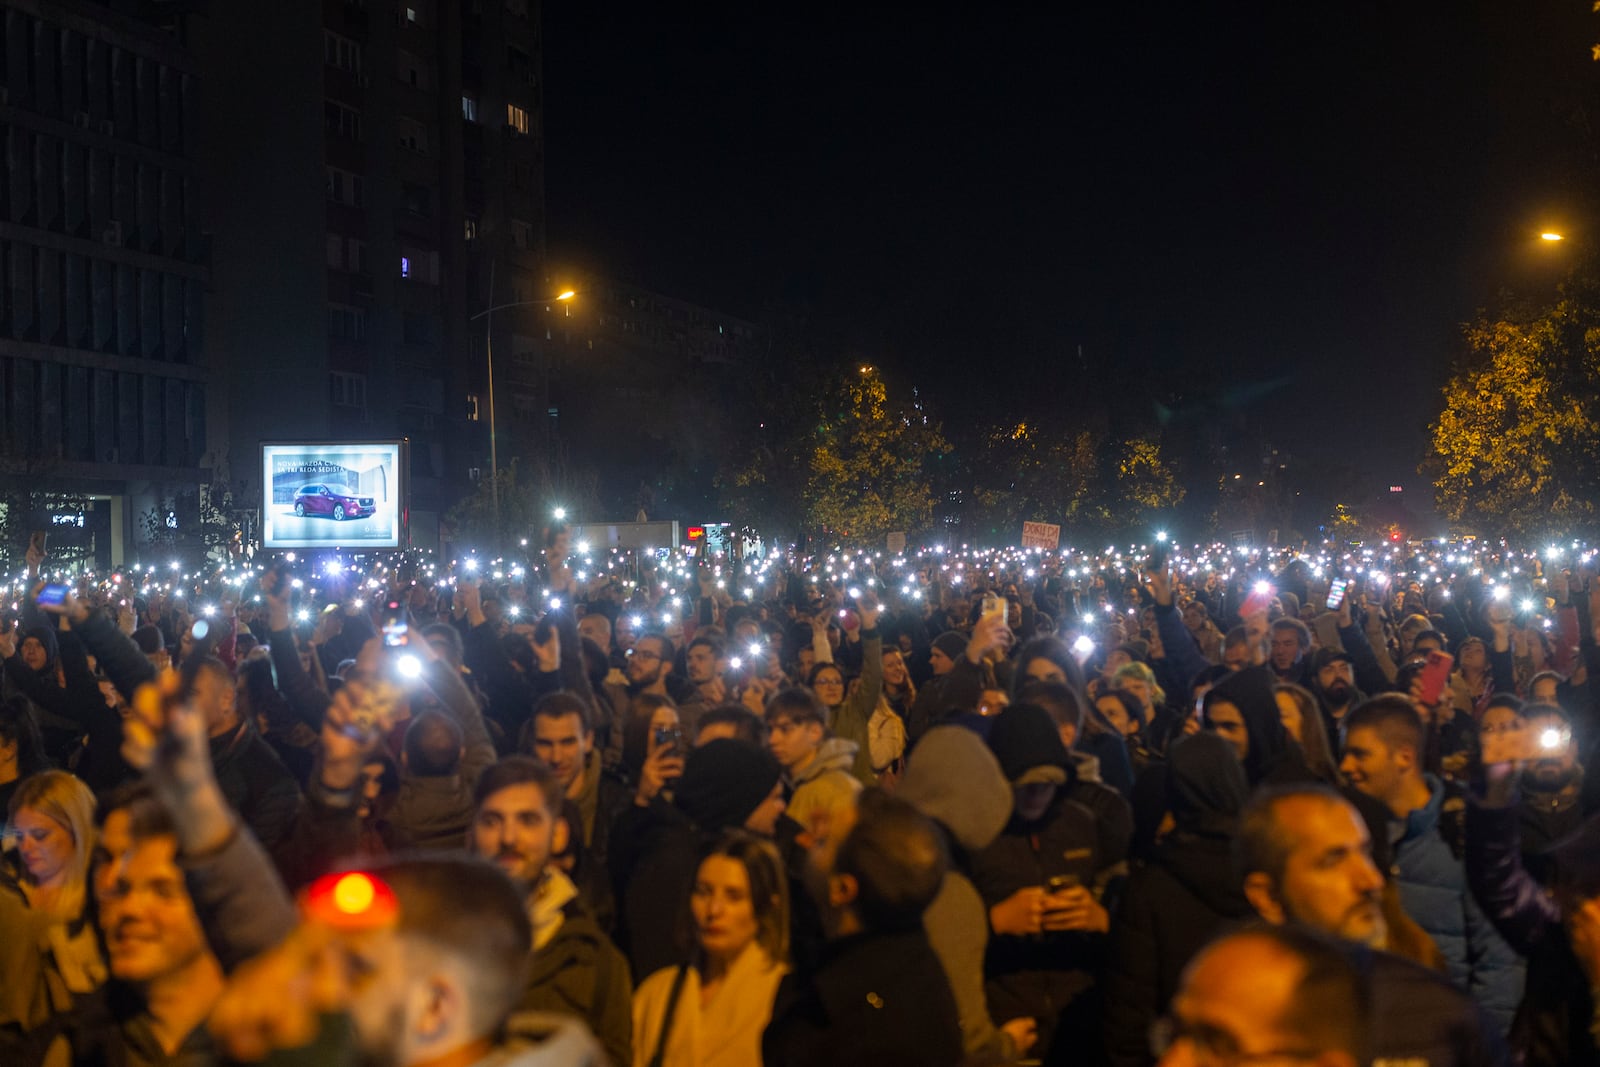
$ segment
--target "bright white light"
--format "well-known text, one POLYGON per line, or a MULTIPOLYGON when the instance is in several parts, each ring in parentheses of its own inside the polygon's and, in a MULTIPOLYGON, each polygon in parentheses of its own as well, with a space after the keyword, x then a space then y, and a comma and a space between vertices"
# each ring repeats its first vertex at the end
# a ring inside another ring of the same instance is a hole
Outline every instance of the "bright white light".
POLYGON ((1165 531, 1158 531, 1156 534, 1156 540, 1160 543, 1166 543, 1168 535, 1165 531))
POLYGON ((1269 582, 1263 580, 1255 583, 1253 589, 1256 594, 1263 595, 1271 594, 1271 586, 1269 582))
POLYGON ((180 567, 180 563, 177 561, 173 561, 169 563, 170 570, 178 571, 180 567))
POLYGON ((302 622, 310 620, 310 612, 305 609, 300 609, 296 614, 297 620, 302 622))
POLYGON ((558 507, 553 510, 552 514, 556 521, 564 521, 567 515, 566 508, 558 507))
POLYGON ((1533 601, 1529 599, 1524 599, 1520 605, 1521 610, 1526 613, 1531 613, 1534 609, 1535 606, 1533 601))
POLYGON ((343 569, 342 565, 337 561, 329 561, 325 566, 325 573, 330 576, 335 576, 340 574, 343 569))
POLYGON ((1096 646, 1094 641, 1090 638, 1086 636, 1080 636, 1073 642, 1073 651, 1079 655, 1086 657, 1094 652, 1096 646))
POLYGON ((577 546, 578 555, 588 555, 590 548, 588 541, 580 541, 577 546))
POLYGON ((734 657, 729 660, 729 665, 731 669, 737 670, 742 667, 742 659, 738 657, 734 657))
POLYGON ((643 626, 643 620, 642 616, 636 615, 630 616, 631 627, 636 630, 643 626))
POLYGON ((551 609, 559 609, 561 606, 561 602, 560 598, 551 598, 551 609))
POLYGON ((463 568, 469 572, 476 572, 479 566, 477 558, 469 558, 463 562, 463 568))
POLYGON ((202 609, 202 614, 207 617, 213 617, 216 613, 217 610, 215 606, 210 604, 205 604, 202 609))
POLYGON ((408 679, 414 679, 420 677, 422 670, 422 664, 420 658, 413 654, 405 654, 396 658, 396 669, 401 676, 408 679))
POLYGON ((1540 739, 1541 748, 1550 749, 1555 749, 1561 747, 1563 742, 1562 732, 1555 728, 1549 728, 1541 732, 1540 739))
POLYGON ((1497 585, 1492 588, 1492 597, 1496 600, 1504 600, 1508 599, 1510 595, 1510 591, 1509 587, 1497 585))

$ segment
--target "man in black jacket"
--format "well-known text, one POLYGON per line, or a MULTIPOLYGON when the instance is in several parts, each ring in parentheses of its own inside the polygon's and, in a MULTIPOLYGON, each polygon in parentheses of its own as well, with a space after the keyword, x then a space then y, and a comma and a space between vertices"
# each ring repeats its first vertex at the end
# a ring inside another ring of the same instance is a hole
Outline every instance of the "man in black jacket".
POLYGON ((964 1054, 953 995, 921 925, 922 915, 939 890, 947 862, 935 827, 906 803, 871 790, 862 798, 857 821, 849 828, 836 825, 829 838, 812 851, 807 888, 822 910, 829 941, 818 965, 810 975, 790 974, 783 979, 763 1042, 763 1062, 769 1067, 823 1064, 846 1067, 901 1063, 932 1067, 961 1063, 964 1054))

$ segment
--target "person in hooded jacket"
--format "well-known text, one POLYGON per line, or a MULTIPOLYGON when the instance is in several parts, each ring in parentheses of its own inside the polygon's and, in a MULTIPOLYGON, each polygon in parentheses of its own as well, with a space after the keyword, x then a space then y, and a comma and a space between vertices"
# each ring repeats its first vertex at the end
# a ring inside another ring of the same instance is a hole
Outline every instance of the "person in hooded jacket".
POLYGON ((1015 705, 995 718, 988 741, 1010 784, 1013 798, 1012 815, 1001 833, 974 861, 973 879, 988 908, 992 932, 986 956, 986 992, 992 1017, 999 1020, 1030 1016, 1038 1021, 1039 1056, 1047 1064, 1079 1060, 1096 1045, 1100 1029, 1096 982, 1104 961, 1111 916, 1102 901, 1113 878, 1121 871, 1126 856, 1102 854, 1094 812, 1070 798, 1071 760, 1048 713, 1039 706, 1015 705))
POLYGON ((769 749, 783 766, 792 788, 787 814, 803 827, 810 828, 815 818, 843 807, 851 807, 863 787, 853 771, 857 761, 857 743, 832 735, 827 725, 828 709, 813 691, 792 687, 775 694, 766 706, 765 719, 770 730, 769 749))
POLYGON ((1116 1067, 1141 1067, 1151 1062, 1148 1031, 1177 990, 1182 971, 1203 946, 1226 927, 1254 915, 1231 863, 1233 842, 1249 791, 1243 770, 1227 742, 1214 733, 1202 733, 1175 741, 1163 770, 1168 813, 1167 830, 1149 863, 1134 871, 1122 893, 1105 987, 1105 1041, 1109 1061, 1116 1067))
POLYGON ((939 725, 927 731, 913 749, 895 794, 935 823, 944 836, 951 860, 936 897, 923 916, 925 933, 941 963, 957 1005, 962 1041, 970 1063, 1012 1062, 1032 1047, 1037 1037, 1037 1021, 1029 1017, 1006 1020, 998 1028, 991 1017, 984 988, 984 965, 989 929, 986 905, 971 879, 972 858, 988 847, 1002 831, 1012 812, 1012 792, 997 760, 979 736, 959 725, 939 725))
MULTIPOLYGON (((1265 667, 1251 667, 1234 673, 1214 686, 1204 697, 1204 726, 1231 743, 1242 764, 1251 790, 1267 785, 1284 785, 1324 781, 1308 765, 1303 751, 1286 730, 1274 688, 1280 683, 1265 667)), ((1372 836, 1372 859, 1380 871, 1389 871, 1388 811, 1381 804, 1341 781, 1329 781, 1360 813, 1372 836)))

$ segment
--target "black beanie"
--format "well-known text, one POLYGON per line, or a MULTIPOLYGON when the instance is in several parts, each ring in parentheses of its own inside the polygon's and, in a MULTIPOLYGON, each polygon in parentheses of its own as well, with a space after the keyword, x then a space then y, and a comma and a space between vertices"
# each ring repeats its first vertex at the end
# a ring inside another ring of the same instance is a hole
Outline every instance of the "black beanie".
POLYGON ((718 739, 692 750, 686 762, 684 772, 674 791, 674 803, 701 830, 711 832, 742 827, 747 819, 770 795, 782 776, 781 766, 770 752, 746 742, 732 739, 718 739))
POLYGON ((953 661, 959 661, 964 654, 969 642, 968 638, 956 630, 949 630, 942 633, 931 642, 932 647, 937 648, 953 661))
POLYGON ((1027 772, 1036 768, 1053 767, 1066 771, 1070 765, 1070 757, 1061 740, 1058 726, 1043 708, 1028 703, 1005 708, 993 721, 988 736, 988 743, 1008 781, 1016 785, 1027 772))

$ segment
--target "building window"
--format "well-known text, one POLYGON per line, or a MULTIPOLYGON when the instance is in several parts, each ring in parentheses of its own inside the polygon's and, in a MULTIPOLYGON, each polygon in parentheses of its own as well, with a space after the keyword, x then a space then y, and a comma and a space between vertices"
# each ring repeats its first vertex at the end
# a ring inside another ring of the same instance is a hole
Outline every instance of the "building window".
POLYGON ((336 406, 366 409, 366 375, 337 372, 331 372, 330 377, 330 400, 336 406))
POLYGON ((518 220, 513 220, 512 224, 513 240, 515 245, 518 249, 532 251, 535 247, 534 230, 532 225, 526 222, 518 220))
POLYGON ((419 217, 426 218, 431 218, 432 212, 432 203, 431 192, 427 187, 414 183, 402 183, 402 202, 404 209, 419 217))
POLYGON ((365 313, 362 309, 343 305, 331 305, 329 311, 329 334, 331 338, 339 340, 356 341, 363 339, 365 332, 365 313))
POLYGON ((326 175, 326 194, 329 201, 360 207, 364 202, 364 183, 361 177, 333 167, 326 167, 325 171, 326 175))
POLYGON ((470 216, 464 219, 464 239, 469 243, 475 241, 478 235, 478 221, 470 216))
POLYGON ((479 421, 480 413, 479 396, 476 394, 468 394, 466 397, 466 415, 467 421, 475 422, 479 421))
POLYGON ((398 59, 398 76, 401 81, 415 88, 425 90, 429 88, 429 81, 427 75, 427 64, 425 60, 408 52, 400 51, 398 59))
POLYGON ((411 258, 403 255, 400 259, 400 274, 402 278, 408 278, 412 276, 413 270, 411 258))
POLYGON ((327 264, 330 268, 338 270, 344 269, 344 242, 342 236, 331 234, 326 238, 326 252, 327 264))
POLYGON ((365 241, 351 238, 348 242, 348 259, 349 269, 363 274, 367 272, 365 241))
POLYGON ((464 119, 467 121, 476 123, 478 120, 478 101, 473 96, 462 95, 462 111, 464 119))
POLYGON ((337 136, 354 141, 361 140, 359 111, 327 99, 325 103, 325 130, 337 136))
POLYGON ((325 61, 327 65, 356 74, 361 73, 362 49, 360 43, 325 29, 325 61))
POLYGON ((426 129, 422 124, 410 119, 401 118, 397 121, 400 146, 419 153, 426 153, 428 149, 426 129))
POLYGON ((507 73, 510 78, 523 84, 532 85, 535 81, 531 56, 526 52, 513 45, 507 45, 507 73))
POLYGON ((530 129, 529 115, 526 110, 513 104, 507 103, 507 125, 514 129, 520 134, 527 135, 530 129))

